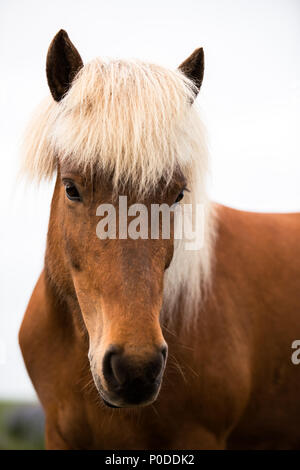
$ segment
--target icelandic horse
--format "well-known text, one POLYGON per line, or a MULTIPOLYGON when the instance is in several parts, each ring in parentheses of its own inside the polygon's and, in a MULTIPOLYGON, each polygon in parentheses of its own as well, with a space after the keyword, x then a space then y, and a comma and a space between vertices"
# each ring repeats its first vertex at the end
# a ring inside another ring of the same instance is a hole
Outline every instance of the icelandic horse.
POLYGON ((202 83, 204 68, 203 48, 198 49, 174 71, 137 60, 94 60, 85 65, 65 31, 60 30, 48 49, 46 72, 51 93, 33 118, 24 140, 24 171, 36 179, 57 176, 52 200, 44 267, 31 297, 19 334, 19 341, 27 369, 46 415, 46 448, 54 449, 288 449, 300 447, 300 369, 291 362, 292 342, 300 337, 300 214, 267 214, 238 211, 209 201, 206 188, 208 160, 203 129, 195 100, 202 83), (203 239, 199 250, 188 250, 182 240, 175 239, 173 223, 169 238, 122 237, 100 239, 96 233, 99 204, 111 204, 119 214, 118 195, 126 196, 130 204, 142 203, 148 208, 154 204, 202 206, 203 239))

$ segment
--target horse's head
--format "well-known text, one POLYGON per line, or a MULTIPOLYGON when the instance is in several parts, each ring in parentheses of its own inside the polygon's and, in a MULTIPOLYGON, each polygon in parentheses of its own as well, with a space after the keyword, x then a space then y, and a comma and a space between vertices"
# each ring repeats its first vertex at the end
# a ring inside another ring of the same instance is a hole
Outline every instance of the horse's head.
MULTIPOLYGON (((84 178, 66 165, 61 165, 58 172, 53 209, 55 216, 55 225, 57 232, 53 237, 62 241, 67 280, 73 283, 83 319, 89 336, 89 358, 94 381, 102 397, 106 402, 116 406, 130 406, 149 403, 155 399, 159 390, 167 358, 167 345, 162 334, 159 317, 162 306, 164 273, 172 260, 173 252, 173 234, 167 239, 162 239, 162 219, 159 225, 159 239, 150 239, 151 204, 163 202, 171 206, 181 196, 185 181, 179 177, 170 183, 167 193, 160 188, 142 200, 147 216, 147 226, 141 228, 145 235, 150 235, 145 239, 120 238, 120 230, 127 234, 130 230, 130 224, 138 220, 132 216, 127 217, 127 210, 122 213, 122 206, 116 197, 112 182, 103 176, 92 182, 84 178), (116 238, 100 239, 107 232, 101 232, 100 223, 105 222, 116 230, 116 238), (98 214, 101 207, 111 213, 102 218, 98 214)), ((125 187, 123 193, 127 199, 129 211, 136 201, 136 196, 131 196, 125 187)))
POLYGON ((162 217, 158 223, 158 236, 151 236, 151 208, 153 204, 165 204, 170 207, 181 199, 189 182, 177 154, 182 136, 176 136, 176 132, 184 134, 179 120, 187 115, 193 97, 201 85, 203 73, 203 50, 199 49, 181 65, 180 70, 169 74, 170 89, 161 69, 138 63, 127 68, 121 61, 109 66, 99 62, 83 68, 82 60, 65 32, 61 31, 55 37, 49 49, 47 60, 47 78, 54 102, 56 116, 52 131, 56 155, 57 179, 53 200, 48 242, 48 273, 61 288, 70 294, 70 304, 78 304, 89 339, 89 358, 96 387, 107 404, 120 407, 149 404, 157 397, 167 359, 167 347, 160 325, 160 314, 163 302, 164 276, 172 260, 174 248, 174 229, 171 221, 170 236, 163 236, 162 217), (138 206, 136 214, 127 211, 134 203, 143 203, 145 210, 142 220, 144 226, 136 227, 133 216, 140 214, 138 206), (127 196, 127 210, 120 206, 119 195, 127 196), (107 216, 106 225, 99 226, 100 216, 107 216), (140 232, 139 236, 127 235, 134 227, 140 232), (112 233, 106 237, 103 231, 108 230, 109 223, 112 233))

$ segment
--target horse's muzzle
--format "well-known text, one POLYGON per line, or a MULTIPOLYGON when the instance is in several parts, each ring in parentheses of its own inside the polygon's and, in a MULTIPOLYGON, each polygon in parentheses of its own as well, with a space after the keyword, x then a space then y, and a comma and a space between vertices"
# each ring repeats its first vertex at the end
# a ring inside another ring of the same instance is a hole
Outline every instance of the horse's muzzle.
POLYGON ((167 354, 167 347, 165 345, 145 360, 138 357, 128 356, 119 348, 115 346, 111 346, 103 358, 102 372, 106 383, 106 390, 105 393, 102 386, 99 390, 106 405, 117 407, 129 407, 145 405, 152 403, 156 398, 159 391, 166 362, 167 354))

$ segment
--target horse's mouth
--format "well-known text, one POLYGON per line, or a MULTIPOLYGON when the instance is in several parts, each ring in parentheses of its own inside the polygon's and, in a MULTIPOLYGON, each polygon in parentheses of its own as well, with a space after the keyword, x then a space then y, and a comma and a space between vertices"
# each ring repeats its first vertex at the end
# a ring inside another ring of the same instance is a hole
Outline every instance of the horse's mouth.
POLYGON ((135 408, 144 407, 149 405, 153 403, 154 400, 148 400, 150 401, 137 404, 131 403, 133 404, 125 404, 121 406, 115 405, 109 402, 102 397, 101 397, 103 402, 107 407, 117 409, 131 408, 135 408))
MULTIPOLYGON (((149 405, 153 403, 156 399, 158 395, 159 390, 160 386, 157 391, 149 396, 145 397, 140 397, 139 399, 133 400, 124 400, 124 398, 120 400, 118 399, 116 400, 117 404, 111 402, 109 398, 107 398, 107 393, 105 393, 102 387, 97 387, 98 389, 99 394, 103 402, 107 407, 116 409, 131 408, 144 407, 149 405)), ((113 397, 113 401, 115 401, 114 399, 113 397)))
POLYGON ((103 398, 102 399, 105 405, 111 408, 120 408, 122 407, 118 406, 112 404, 103 398))

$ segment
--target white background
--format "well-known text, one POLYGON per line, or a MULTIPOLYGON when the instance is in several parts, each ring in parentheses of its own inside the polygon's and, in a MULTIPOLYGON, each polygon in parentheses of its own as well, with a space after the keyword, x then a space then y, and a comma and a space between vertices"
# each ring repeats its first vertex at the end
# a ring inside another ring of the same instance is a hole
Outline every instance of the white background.
POLYGON ((26 187, 16 178, 19 158, 18 152, 20 137, 32 110, 48 92, 45 74, 45 57, 50 40, 60 28, 66 29, 85 62, 98 55, 124 57, 136 57, 176 68, 196 47, 204 46, 206 58, 205 78, 199 100, 208 132, 212 164, 211 194, 214 199, 237 208, 262 211, 300 211, 300 144, 299 140, 300 96, 300 0, 153 0, 149 1, 135 0, 2 0, 0 4, 0 109, 1 207, 0 244, 0 398, 32 398, 34 393, 26 374, 17 344, 17 332, 32 289, 42 267, 52 185, 44 184, 39 188, 26 187))

